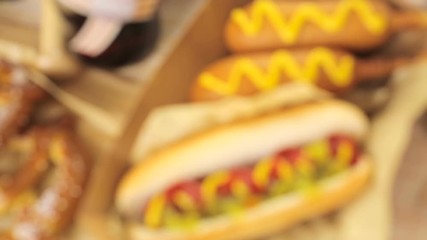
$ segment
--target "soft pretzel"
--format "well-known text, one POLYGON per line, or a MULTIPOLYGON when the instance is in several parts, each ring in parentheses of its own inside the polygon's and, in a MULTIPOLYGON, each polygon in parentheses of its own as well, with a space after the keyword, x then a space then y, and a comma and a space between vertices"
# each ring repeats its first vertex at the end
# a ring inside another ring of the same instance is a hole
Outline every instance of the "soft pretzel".
POLYGON ((27 70, 23 67, 12 64, 2 60, 0 60, 0 146, 11 136, 16 133, 19 129, 25 125, 29 118, 35 104, 43 95, 43 91, 39 88, 30 82, 30 75, 27 70))
POLYGON ((86 154, 70 129, 64 127, 55 126, 51 127, 34 127, 28 134, 10 140, 7 146, 2 151, 9 153, 0 160, 0 164, 13 166, 4 170, 0 179, 1 196, 2 200, 0 218, 4 223, 0 228, 0 237, 5 236, 12 240, 41 240, 54 238, 64 230, 72 220, 85 188, 90 168, 90 164, 86 154), (20 155, 22 163, 16 162, 20 155))

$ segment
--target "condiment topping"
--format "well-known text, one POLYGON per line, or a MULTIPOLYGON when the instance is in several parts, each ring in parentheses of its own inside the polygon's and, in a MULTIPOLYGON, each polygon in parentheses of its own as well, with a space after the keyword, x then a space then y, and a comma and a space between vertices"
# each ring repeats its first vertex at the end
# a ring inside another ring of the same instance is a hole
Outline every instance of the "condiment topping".
POLYGON ((311 143, 307 145, 284 150, 278 153, 260 160, 255 165, 242 167, 220 172, 216 172, 197 180, 193 180, 176 184, 167 190, 152 197, 144 209, 143 221, 148 226, 154 228, 162 226, 173 227, 182 227, 181 221, 186 226, 193 226, 201 217, 210 217, 222 214, 231 214, 252 206, 256 205, 261 201, 292 191, 305 191, 307 187, 313 188, 318 181, 344 170, 357 162, 359 150, 356 142, 352 138, 340 135, 335 135, 327 139, 311 143))
POLYGON ((318 84, 319 73, 323 71, 334 86, 341 87, 347 87, 352 83, 355 65, 355 59, 350 55, 344 55, 337 57, 332 50, 323 47, 319 47, 310 51, 307 56, 302 66, 291 52, 283 50, 276 51, 272 55, 266 70, 262 69, 252 60, 248 58, 240 58, 232 67, 227 79, 221 79, 209 73, 202 73, 198 81, 202 87, 217 94, 227 96, 237 94, 244 78, 246 78, 258 89, 262 91, 267 91, 275 88, 281 83, 281 79, 283 75, 292 81, 298 81, 307 82, 311 84, 318 84))
POLYGON ((366 28, 373 34, 380 35, 384 33, 387 27, 387 19, 383 14, 375 10, 372 4, 367 0, 346 0, 338 1, 334 12, 326 12, 320 8, 316 2, 310 3, 304 3, 290 16, 283 16, 276 1, 268 0, 256 0, 252 6, 249 13, 243 9, 236 9, 231 14, 232 21, 240 28, 245 35, 253 37, 259 35, 266 21, 268 21, 276 31, 282 41, 291 44, 296 42, 305 24, 311 23, 328 33, 336 33, 342 30, 346 25, 349 19, 353 13, 357 15, 366 28))

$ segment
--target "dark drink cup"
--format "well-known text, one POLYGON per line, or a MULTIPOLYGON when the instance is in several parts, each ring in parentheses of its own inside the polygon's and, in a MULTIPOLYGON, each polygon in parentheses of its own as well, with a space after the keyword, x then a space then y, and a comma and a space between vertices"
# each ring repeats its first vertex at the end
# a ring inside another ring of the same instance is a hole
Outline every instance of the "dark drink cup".
MULTIPOLYGON (((121 31, 109 47, 101 54, 95 57, 87 56, 79 53, 75 53, 80 59, 89 64, 104 67, 118 67, 138 60, 148 55, 155 47, 159 32, 159 14, 155 14, 151 19, 145 21, 125 23, 121 31)), ((87 17, 81 14, 71 10, 64 6, 60 6, 61 9, 66 20, 71 26, 73 31, 68 40, 75 36, 87 19, 87 17)))

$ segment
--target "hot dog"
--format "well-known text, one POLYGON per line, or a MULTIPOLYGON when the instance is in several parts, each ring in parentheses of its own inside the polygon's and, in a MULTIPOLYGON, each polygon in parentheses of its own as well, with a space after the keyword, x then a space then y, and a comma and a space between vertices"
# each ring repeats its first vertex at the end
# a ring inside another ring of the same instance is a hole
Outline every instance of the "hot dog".
POLYGON ((181 141, 151 155, 128 172, 119 185, 116 197, 116 207, 126 220, 131 239, 140 240, 160 239, 165 240, 192 239, 256 239, 293 226, 301 222, 339 208, 355 197, 367 183, 371 170, 369 158, 363 151, 362 143, 368 129, 367 119, 360 110, 347 103, 336 100, 328 100, 308 103, 247 121, 222 126, 181 141))
POLYGON ((84 191, 90 169, 90 165, 87 155, 75 138, 72 130, 62 126, 55 126, 51 127, 35 127, 23 136, 14 136, 0 151, 0 195, 1 199, 0 212, 0 239, 25 240, 30 239, 34 240, 55 239, 71 222, 84 191))
POLYGON ((247 6, 233 10, 225 28, 225 39, 229 49, 235 52, 241 52, 301 46, 331 46, 360 51, 367 51, 382 45, 388 40, 393 33, 410 28, 427 28, 427 14, 418 11, 406 12, 393 11, 389 5, 383 1, 355 0, 327 1, 316 1, 256 0, 247 6))
POLYGON ((213 100, 236 95, 249 95, 274 89, 278 86, 286 82, 293 81, 305 82, 336 93, 341 93, 349 89, 356 83, 361 81, 376 80, 386 77, 398 66, 405 63, 405 59, 358 59, 353 55, 345 51, 323 47, 319 47, 310 49, 278 50, 271 52, 264 52, 248 54, 236 54, 217 61, 212 64, 202 71, 194 82, 191 92, 190 97, 192 101, 202 101, 213 100))

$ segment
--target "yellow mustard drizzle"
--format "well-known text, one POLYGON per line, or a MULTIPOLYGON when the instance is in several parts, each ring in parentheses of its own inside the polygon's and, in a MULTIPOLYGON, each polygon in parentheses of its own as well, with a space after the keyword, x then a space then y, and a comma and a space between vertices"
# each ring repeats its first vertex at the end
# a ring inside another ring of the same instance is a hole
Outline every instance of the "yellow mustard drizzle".
POLYGON ((278 175, 279 179, 285 182, 289 182, 293 180, 294 178, 294 171, 290 163, 284 161, 280 161, 278 164, 278 175))
POLYGON ((206 203, 208 207, 213 207, 215 204, 217 200, 217 191, 219 187, 220 186, 224 184, 229 180, 230 176, 230 174, 226 172, 219 172, 209 176, 205 179, 203 181, 201 185, 201 194, 203 199, 206 203))
POLYGON ((318 141, 305 147, 304 148, 304 152, 312 159, 316 162, 321 164, 327 161, 331 158, 330 143, 329 145, 328 141, 322 140, 324 141, 318 141))
POLYGON ((174 194, 173 199, 174 203, 179 207, 185 211, 192 211, 196 209, 196 203, 194 202, 192 197, 187 193, 183 191, 178 191, 178 192, 174 194))
POLYGON ((232 21, 240 28, 245 35, 252 37, 256 36, 261 33, 265 22, 269 22, 276 31, 281 40, 285 43, 291 44, 296 42, 305 24, 311 23, 317 26, 322 30, 328 33, 336 33, 342 30, 346 25, 352 13, 356 14, 367 30, 376 35, 380 35, 384 33, 387 27, 388 22, 386 17, 380 12, 375 10, 371 3, 367 0, 344 0, 338 1, 336 8, 333 13, 328 13, 319 8, 318 3, 307 3, 303 4, 290 16, 283 16, 279 8, 278 4, 271 0, 259 0, 254 2, 248 14, 246 10, 239 8, 232 11, 231 16, 232 21))
POLYGON ((236 180, 238 181, 233 182, 231 186, 231 191, 233 195, 240 199, 244 199, 250 196, 251 191, 250 190, 246 183, 240 180, 236 180))
POLYGON ((266 158, 258 162, 254 168, 252 175, 254 182, 258 187, 262 188, 266 187, 269 183, 271 172, 273 168, 273 159, 271 158, 266 158))
POLYGON ((207 72, 202 73, 198 79, 200 86, 217 94, 227 96, 233 95, 237 93, 245 76, 259 91, 267 91, 275 88, 279 85, 282 74, 287 75, 290 80, 304 82, 312 84, 317 84, 319 73, 322 69, 326 74, 332 84, 338 87, 345 87, 351 84, 353 79, 355 64, 355 59, 350 55, 342 55, 339 60, 332 50, 323 47, 319 47, 311 50, 308 54, 304 64, 302 66, 291 52, 283 50, 275 51, 272 55, 267 70, 263 70, 252 60, 248 58, 240 58, 233 66, 227 79, 221 79, 207 72))
POLYGON ((162 194, 154 197, 150 200, 147 206, 145 215, 144 219, 144 223, 148 226, 154 228, 159 226, 162 222, 163 212, 164 214, 166 203, 166 196, 162 194))
POLYGON ((347 141, 342 141, 338 146, 336 155, 336 159, 339 165, 343 167, 348 165, 350 162, 354 153, 354 149, 352 144, 347 141))

